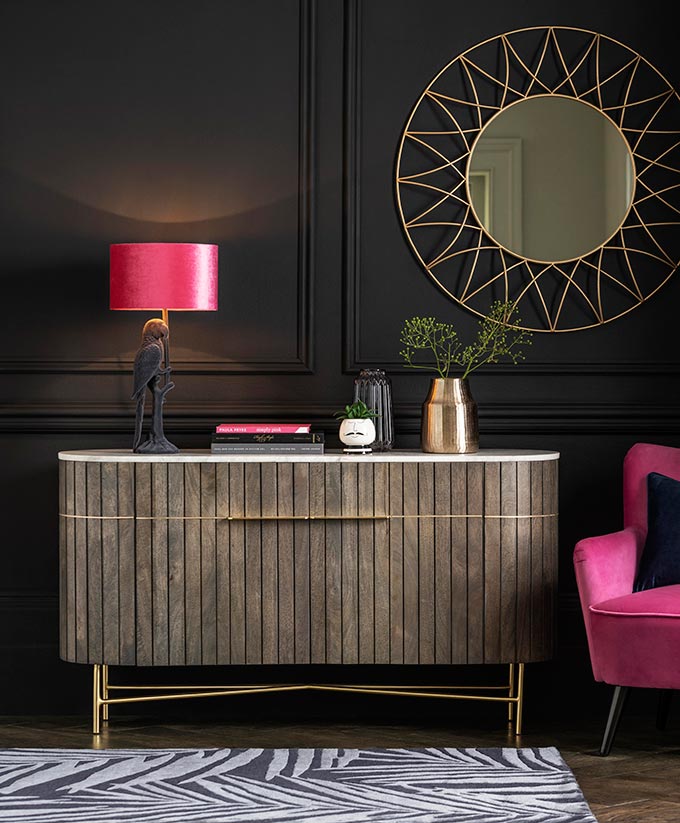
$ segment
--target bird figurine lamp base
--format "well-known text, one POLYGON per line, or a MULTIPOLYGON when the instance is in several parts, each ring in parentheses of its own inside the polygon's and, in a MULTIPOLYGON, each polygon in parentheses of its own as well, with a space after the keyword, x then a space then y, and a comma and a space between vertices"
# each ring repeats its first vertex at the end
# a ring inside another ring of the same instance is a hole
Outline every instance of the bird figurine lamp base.
POLYGON ((170 454, 179 452, 179 448, 173 444, 165 437, 163 429, 163 407, 167 393, 174 388, 174 384, 170 379, 171 368, 169 362, 169 328, 164 319, 152 318, 145 323, 142 333, 142 342, 135 356, 133 371, 133 398, 136 402, 135 433, 133 443, 133 452, 141 454, 170 454), (148 391, 152 399, 151 419, 147 438, 143 438, 145 400, 148 391))

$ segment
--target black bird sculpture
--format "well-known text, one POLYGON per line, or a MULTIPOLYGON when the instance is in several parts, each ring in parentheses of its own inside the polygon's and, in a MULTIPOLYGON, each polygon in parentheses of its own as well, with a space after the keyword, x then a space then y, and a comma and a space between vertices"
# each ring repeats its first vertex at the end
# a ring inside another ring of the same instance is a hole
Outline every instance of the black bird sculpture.
POLYGON ((168 347, 169 331, 168 325, 160 319, 151 319, 145 323, 142 333, 142 343, 135 356, 133 373, 134 377, 134 385, 132 397, 136 402, 136 414, 133 453, 163 454, 176 453, 180 450, 165 437, 163 430, 162 408, 167 394, 175 385, 169 378, 171 370, 169 363, 168 347), (152 410, 150 430, 147 439, 142 442, 142 435, 145 400, 147 389, 152 393, 152 410), (166 381, 161 385, 163 376, 166 381))

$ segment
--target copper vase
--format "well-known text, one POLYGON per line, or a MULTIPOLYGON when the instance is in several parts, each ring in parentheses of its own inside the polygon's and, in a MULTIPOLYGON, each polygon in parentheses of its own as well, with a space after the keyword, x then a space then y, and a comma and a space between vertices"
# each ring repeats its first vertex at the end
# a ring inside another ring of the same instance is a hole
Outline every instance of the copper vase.
POLYGON ((421 437, 421 447, 424 452, 433 453, 472 453, 479 450, 478 418, 477 405, 471 394, 468 380, 460 378, 432 378, 428 395, 422 406, 421 437))

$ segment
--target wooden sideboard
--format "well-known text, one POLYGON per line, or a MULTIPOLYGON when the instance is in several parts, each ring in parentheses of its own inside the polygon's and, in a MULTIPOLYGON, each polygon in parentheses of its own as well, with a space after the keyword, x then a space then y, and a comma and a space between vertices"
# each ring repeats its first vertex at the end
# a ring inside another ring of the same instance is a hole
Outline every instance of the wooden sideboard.
POLYGON ((557 452, 483 450, 471 455, 447 455, 395 450, 362 457, 342 454, 226 456, 198 450, 158 456, 119 451, 60 452, 60 647, 63 660, 98 665, 161 666, 252 664, 431 664, 524 663, 549 659, 552 653, 557 566, 557 452))

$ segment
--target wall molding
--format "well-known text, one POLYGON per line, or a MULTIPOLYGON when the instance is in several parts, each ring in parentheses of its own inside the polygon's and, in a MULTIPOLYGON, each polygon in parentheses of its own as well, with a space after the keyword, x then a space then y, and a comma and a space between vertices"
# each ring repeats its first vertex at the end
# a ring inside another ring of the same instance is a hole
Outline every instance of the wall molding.
POLYGON ((342 353, 344 373, 356 371, 365 366, 360 365, 359 348, 359 330, 358 283, 360 264, 360 185, 358 170, 360 166, 360 124, 359 88, 361 71, 359 42, 360 34, 359 0, 345 0, 344 14, 343 71, 344 80, 343 87, 344 120, 343 125, 343 216, 342 239, 342 270, 344 299, 343 306, 343 330, 342 353))
MULTIPOLYGON (((278 361, 270 360, 241 360, 237 361, 217 360, 196 361, 172 360, 172 371, 174 375, 222 375, 241 374, 256 375, 279 374, 312 374, 313 370, 308 360, 301 355, 290 359, 278 361)), ((44 374, 71 375, 75 374, 116 376, 133 372, 133 361, 106 358, 97 361, 17 359, 0 361, 0 374, 16 374, 21 375, 44 374)), ((311 354, 312 347, 310 342, 309 350, 311 354)))
MULTIPOLYGON (((194 374, 217 375, 242 374, 264 375, 269 374, 312 374, 314 354, 313 327, 313 276, 316 188, 314 180, 316 148, 316 0, 300 0, 299 4, 298 139, 298 195, 297 218, 298 225, 297 306, 296 350, 295 357, 245 360, 216 359, 202 360, 172 360, 173 374, 194 374)), ((116 358, 99 358, 95 360, 36 358, 4 358, 0 359, 0 374, 76 374, 119 375, 133 370, 133 361, 116 358)))
MULTIPOLYGON (((631 376, 646 377, 675 376, 680 375, 680 361, 676 363, 661 363, 640 361, 596 362, 565 361, 561 362, 523 362, 519 365, 509 363, 486 365, 483 370, 483 375, 501 374, 515 377, 529 375, 534 376, 607 376, 618 377, 631 376)), ((418 376, 422 377, 422 372, 404 367, 403 361, 391 360, 375 361, 357 358, 352 360, 350 350, 345 349, 346 356, 344 373, 353 373, 364 368, 382 368, 393 374, 418 376)))
MULTIPOLYGON (((573 362, 522 363, 519 367, 513 364, 493 364, 484 367, 484 374, 547 376, 551 375, 564 376, 660 377, 680 375, 680 363, 626 362, 573 362)), ((212 375, 244 374, 249 375, 286 374, 313 374, 311 361, 312 349, 309 332, 304 336, 300 334, 300 346, 306 350, 309 342, 308 354, 292 360, 189 361, 172 359, 173 374, 212 375)), ((133 361, 109 358, 92 361, 62 360, 11 359, 0 359, 0 374, 74 374, 119 376, 133 371, 133 361)), ((422 378, 422 373, 406 368, 401 361, 354 359, 349 349, 343 345, 343 374, 354 374, 362 368, 384 368, 388 373, 422 378)))
MULTIPOLYGON (((483 435, 564 434, 593 434, 680 435, 680 407, 669 405, 593 403, 508 403, 488 402, 479 407, 480 430, 483 435)), ((0 433, 60 433, 107 434, 131 432, 135 412, 129 405, 92 401, 88 402, 69 402, 0 404, 0 433)), ((165 427, 171 432, 208 435, 215 423, 227 417, 234 419, 272 418, 294 420, 302 417, 332 435, 338 431, 333 415, 342 405, 341 401, 317 403, 281 400, 262 402, 245 401, 173 403, 164 414, 165 427)), ((395 403, 395 425, 398 435, 418 435, 420 428, 421 402, 395 403)))
MULTIPOLYGON (((680 406, 632 403, 502 403, 486 402, 479 407, 479 425, 481 434, 508 435, 534 434, 539 435, 584 435, 593 434, 649 436, 673 435, 680 434, 680 406)), ((401 434, 418 434, 420 429, 421 403, 412 403, 399 406, 394 425, 401 434)))
POLYGON ((54 593, 38 591, 23 591, 5 590, 0 592, 0 611, 10 611, 14 613, 21 611, 38 612, 58 610, 59 603, 58 594, 54 593))
MULTIPOLYGON (((202 361, 172 360, 172 371, 174 375, 181 374, 226 375, 239 374, 265 375, 270 374, 313 374, 310 359, 313 345, 298 327, 298 353, 294 358, 278 360, 206 360, 202 361), (300 353, 300 339, 304 353, 300 353)), ((95 361, 36 359, 0 359, 0 374, 58 374, 109 375, 116 376, 133 372, 133 360, 122 360, 114 358, 102 358, 95 361)))

